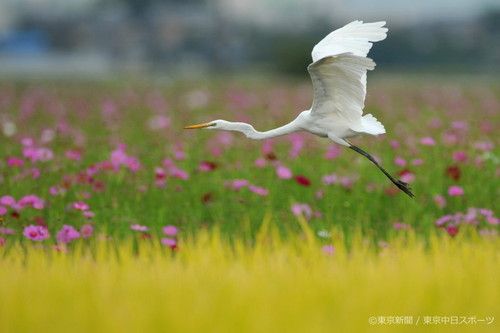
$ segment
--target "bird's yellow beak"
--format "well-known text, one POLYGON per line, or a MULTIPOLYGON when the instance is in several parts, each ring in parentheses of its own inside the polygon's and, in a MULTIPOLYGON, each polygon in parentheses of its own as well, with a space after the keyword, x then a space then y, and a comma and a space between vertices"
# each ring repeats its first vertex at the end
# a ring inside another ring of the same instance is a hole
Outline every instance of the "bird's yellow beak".
POLYGON ((183 128, 185 129, 199 129, 211 126, 215 126, 217 124, 213 123, 205 123, 201 124, 193 125, 185 127, 183 128))

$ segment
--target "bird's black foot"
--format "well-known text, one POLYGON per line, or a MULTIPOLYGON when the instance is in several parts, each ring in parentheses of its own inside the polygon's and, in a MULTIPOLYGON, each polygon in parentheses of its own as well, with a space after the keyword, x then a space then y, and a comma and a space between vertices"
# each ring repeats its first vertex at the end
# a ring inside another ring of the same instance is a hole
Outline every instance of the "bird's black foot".
POLYGON ((409 184, 400 180, 396 180, 394 183, 395 185, 409 196, 412 197, 414 197, 414 194, 410 191, 412 190, 410 186, 409 188, 409 184))

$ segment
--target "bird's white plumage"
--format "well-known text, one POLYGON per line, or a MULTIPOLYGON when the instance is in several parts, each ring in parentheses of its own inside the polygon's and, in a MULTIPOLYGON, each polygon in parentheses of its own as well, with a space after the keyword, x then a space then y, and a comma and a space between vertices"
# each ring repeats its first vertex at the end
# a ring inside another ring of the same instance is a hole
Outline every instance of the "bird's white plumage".
POLYGON ((313 63, 325 57, 344 53, 348 52, 365 58, 372 46, 372 42, 380 41, 386 38, 386 34, 388 29, 383 26, 387 23, 383 21, 370 23, 364 23, 361 21, 354 21, 334 31, 329 34, 313 47, 312 54, 313 63))
POLYGON ((338 133, 327 133, 335 142, 342 142, 343 138, 360 133, 365 133, 375 135, 385 133, 385 127, 371 115, 362 116, 366 91, 366 76, 367 70, 372 70, 376 64, 366 56, 371 48, 373 42, 385 39, 387 30, 384 26, 385 22, 364 23, 360 21, 355 21, 329 34, 314 47, 312 53, 313 62, 308 68, 313 85, 314 97, 310 115, 313 119, 330 122, 325 127, 331 126, 338 133))
POLYGON ((261 132, 254 129, 252 125, 246 123, 217 120, 207 123, 189 126, 185 129, 194 129, 201 128, 213 130, 224 130, 241 132, 251 139, 260 140, 276 137, 299 131, 307 131, 321 137, 326 137, 339 144, 350 148, 366 157, 380 169, 395 185, 407 194, 412 197, 411 189, 407 183, 395 179, 368 153, 350 143, 346 139, 363 133, 367 134, 376 135, 385 133, 385 127, 371 114, 363 115, 364 102, 366 94, 366 72, 375 68, 375 63, 367 55, 374 42, 385 39, 388 29, 384 27, 385 22, 364 23, 360 21, 354 21, 341 28, 330 33, 313 48, 312 53, 313 63, 307 67, 313 84, 314 98, 311 109, 301 112, 298 117, 286 125, 267 131, 261 132))

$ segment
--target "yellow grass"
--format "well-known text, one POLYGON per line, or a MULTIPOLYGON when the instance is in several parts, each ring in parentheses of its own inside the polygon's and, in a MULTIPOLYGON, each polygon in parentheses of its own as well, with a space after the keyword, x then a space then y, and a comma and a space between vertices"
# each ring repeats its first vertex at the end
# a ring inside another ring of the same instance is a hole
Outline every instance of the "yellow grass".
POLYGON ((428 248, 422 240, 412 236, 393 238, 390 246, 382 250, 359 237, 353 240, 352 248, 348 250, 338 233, 334 233, 332 242, 337 250, 333 256, 324 255, 318 242, 306 230, 304 235, 282 241, 272 232, 261 233, 259 240, 252 246, 239 239, 230 244, 215 233, 202 233, 194 238, 182 241, 180 252, 172 253, 160 245, 144 242, 135 255, 131 241, 120 245, 104 241, 94 244, 91 250, 84 247, 72 248, 68 254, 57 253, 49 248, 16 245, 0 256, 0 332, 334 332, 405 332, 414 331, 437 332, 500 332, 500 326, 500 245, 498 240, 460 239, 432 236, 428 248), (480 322, 465 324, 423 324, 428 316, 457 317, 495 318, 493 323, 480 322), (389 319, 393 316, 410 316, 413 324, 368 324, 369 317, 389 319))

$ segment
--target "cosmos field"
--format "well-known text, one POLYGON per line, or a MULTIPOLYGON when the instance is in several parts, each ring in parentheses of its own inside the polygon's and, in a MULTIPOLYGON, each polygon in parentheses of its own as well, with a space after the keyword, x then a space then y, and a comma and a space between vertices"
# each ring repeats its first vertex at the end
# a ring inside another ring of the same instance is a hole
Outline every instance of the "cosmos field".
POLYGON ((163 82, 36 82, 0 83, 0 332, 67 331, 277 332, 384 331, 498 331, 500 287, 498 283, 500 256, 498 194, 499 175, 498 128, 500 101, 500 84, 491 81, 378 78, 370 81, 365 112, 374 114, 386 127, 387 135, 354 139, 355 144, 375 156, 390 173, 411 184, 416 197, 412 199, 400 191, 363 156, 305 132, 271 140, 252 142, 239 133, 184 130, 184 126, 220 119, 249 122, 259 131, 289 123, 300 111, 310 108, 311 90, 309 82, 278 79, 163 82))

